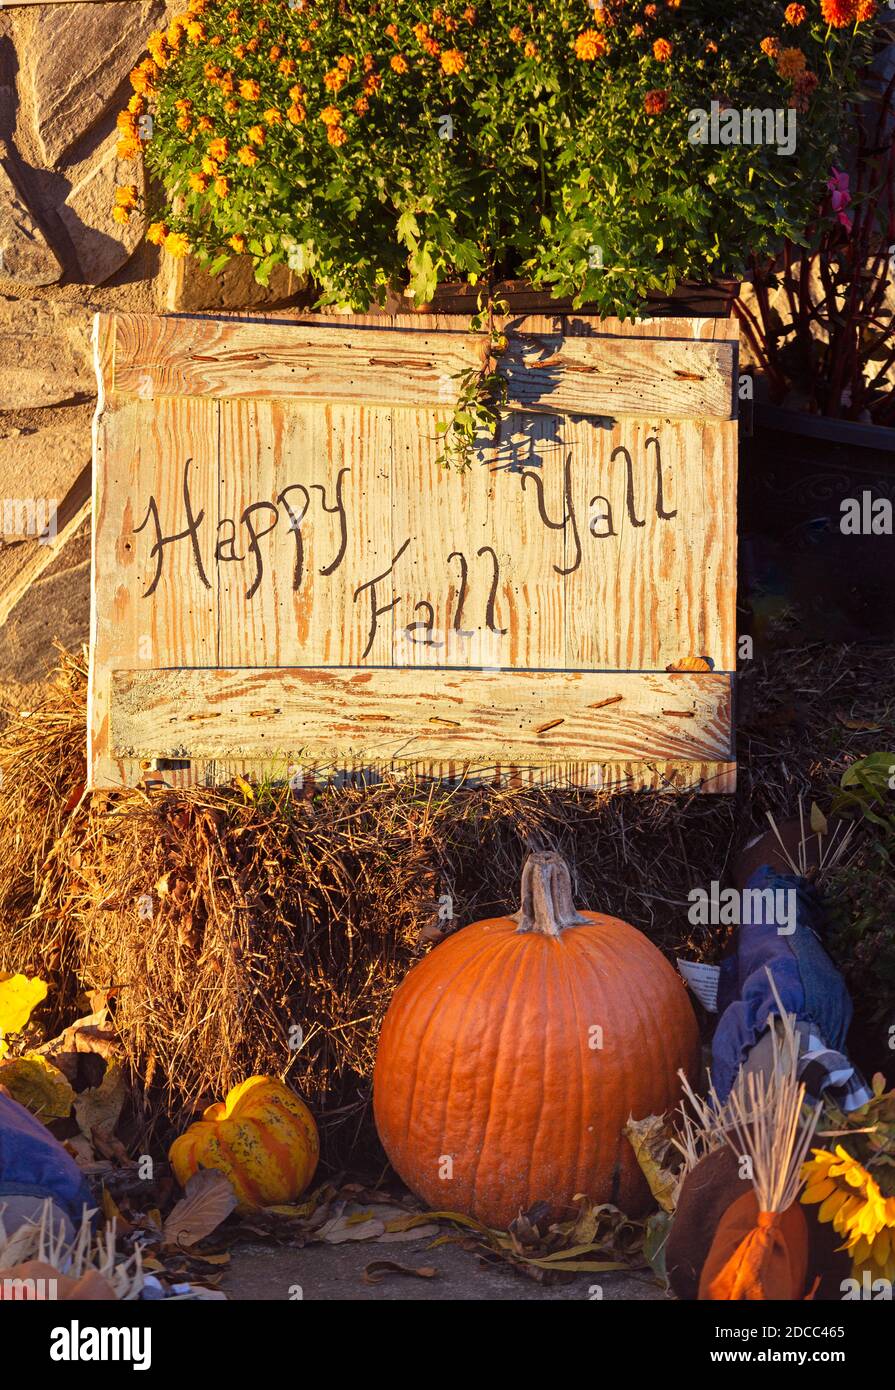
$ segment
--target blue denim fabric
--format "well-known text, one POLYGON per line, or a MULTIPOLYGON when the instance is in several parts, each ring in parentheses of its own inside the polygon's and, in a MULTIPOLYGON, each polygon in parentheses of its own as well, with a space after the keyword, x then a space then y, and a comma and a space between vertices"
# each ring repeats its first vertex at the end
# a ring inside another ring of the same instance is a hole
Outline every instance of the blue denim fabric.
POLYGON ((7 1197, 51 1198, 77 1228, 80 1224, 84 1207, 95 1209, 96 1204, 78 1166, 63 1146, 37 1118, 10 1097, 0 1095, 0 1208, 7 1197))
POLYGON ((719 1020, 712 1043, 712 1078, 721 1102, 727 1098, 743 1060, 767 1027, 769 1018, 779 1012, 767 975, 769 969, 786 1012, 795 1015, 797 1021, 810 1023, 828 1047, 842 1052, 852 1015, 852 1003, 842 977, 829 958, 817 934, 823 927, 823 909, 815 889, 803 878, 781 874, 764 865, 751 876, 746 886, 751 889, 796 892, 795 930, 783 935, 775 924, 742 924, 738 929, 736 951, 722 963, 718 996, 719 1020))

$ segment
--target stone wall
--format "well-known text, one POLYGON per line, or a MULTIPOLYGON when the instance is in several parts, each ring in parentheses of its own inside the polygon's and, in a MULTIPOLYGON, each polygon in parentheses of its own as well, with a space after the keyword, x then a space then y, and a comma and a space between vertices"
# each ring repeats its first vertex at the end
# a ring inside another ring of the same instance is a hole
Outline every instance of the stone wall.
POLYGON ((99 308, 163 312, 284 305, 294 302, 299 286, 284 270, 266 291, 255 284, 249 264, 235 259, 215 282, 189 262, 175 262, 142 241, 143 223, 136 215, 123 227, 110 216, 116 184, 134 181, 136 165, 118 166, 115 121, 130 92, 128 74, 144 50, 146 37, 168 19, 166 0, 93 0, 87 3, 0 5, 0 700, 27 701, 52 662, 54 637, 70 646, 87 640, 89 604, 89 502, 92 416, 96 394, 90 339, 92 316, 99 308), (55 502, 55 536, 34 534, 55 502))

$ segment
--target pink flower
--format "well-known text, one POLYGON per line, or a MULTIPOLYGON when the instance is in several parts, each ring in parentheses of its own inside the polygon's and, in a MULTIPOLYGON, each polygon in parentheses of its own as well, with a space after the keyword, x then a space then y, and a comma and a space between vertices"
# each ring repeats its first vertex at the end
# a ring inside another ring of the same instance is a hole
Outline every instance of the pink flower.
POLYGON ((839 222, 849 234, 852 228, 852 219, 845 210, 850 204, 849 176, 847 172, 837 170, 834 165, 831 171, 831 176, 826 186, 831 195, 831 207, 839 222))

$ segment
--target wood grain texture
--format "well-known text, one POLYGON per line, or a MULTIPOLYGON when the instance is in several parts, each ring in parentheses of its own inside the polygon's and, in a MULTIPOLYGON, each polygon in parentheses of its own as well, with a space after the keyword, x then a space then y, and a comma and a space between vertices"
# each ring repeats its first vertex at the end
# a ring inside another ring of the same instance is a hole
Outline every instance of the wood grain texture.
MULTIPOLYGON (((456 375, 480 365, 484 337, 461 332, 366 327, 337 320, 316 325, 163 318, 133 314, 116 315, 116 344, 113 391, 147 400, 162 396, 278 398, 435 406, 450 406, 457 397, 456 375)), ((522 335, 511 331, 509 349, 502 360, 510 405, 546 412, 631 416, 654 411, 673 417, 733 418, 736 409, 732 386, 735 352, 730 342, 686 342, 621 334, 609 337, 522 335)))
POLYGON ((590 374, 603 380, 620 363, 609 397, 582 411, 538 407, 506 411, 497 440, 482 442, 466 475, 437 467, 439 408, 419 385, 430 367, 477 346, 450 315, 429 315, 290 323, 275 315, 177 319, 98 314, 95 347, 100 400, 95 423, 94 559, 89 754, 95 786, 213 783, 245 768, 282 770, 282 759, 303 756, 326 777, 395 773, 496 783, 732 790, 730 674, 735 668, 736 422, 725 417, 680 418, 640 403, 632 416, 613 408, 628 398, 646 344, 664 363, 705 364, 700 351, 724 349, 714 360, 729 407, 737 355, 737 325, 724 320, 657 320, 635 325, 568 315, 515 317, 516 372, 559 372, 570 401, 590 374), (656 705, 662 692, 685 689, 665 667, 696 654, 714 663, 695 706, 656 705), (280 397, 267 388, 296 350, 335 387, 320 401, 296 387, 280 397), (288 713, 273 720, 232 700, 234 668, 254 694, 289 685, 288 713), (166 681, 183 676, 183 729, 168 718, 164 686, 129 687, 128 679, 166 681), (382 377, 371 399, 355 399, 358 340, 382 377), (422 712, 450 694, 473 701, 459 725, 422 712), (370 676, 358 723, 340 705, 353 677, 370 676), (595 711, 580 705, 583 688, 604 691, 595 711), (157 758, 188 758, 186 768, 152 770, 157 758), (154 701, 141 711, 135 689, 154 701), (208 691, 219 705, 209 719, 208 691))
POLYGON ((593 762, 649 757, 668 759, 728 759, 730 754, 730 678, 724 675, 538 672, 441 671, 434 685, 427 672, 396 668, 330 669, 281 668, 275 671, 237 670, 115 671, 112 677, 112 748, 117 757, 238 757, 281 756, 285 762, 303 760, 312 763, 413 760, 537 764, 570 760, 593 762))

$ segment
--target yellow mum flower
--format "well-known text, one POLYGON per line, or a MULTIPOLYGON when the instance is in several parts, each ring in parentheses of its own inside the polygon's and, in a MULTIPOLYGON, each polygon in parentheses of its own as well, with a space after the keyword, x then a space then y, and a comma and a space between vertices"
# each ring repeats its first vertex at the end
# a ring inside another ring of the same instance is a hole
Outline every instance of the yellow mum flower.
POLYGON ((129 221, 130 215, 130 209, 122 206, 115 206, 112 211, 113 221, 120 224, 125 224, 129 221))
POLYGON ((210 176, 214 177, 218 174, 219 168, 219 163, 207 154, 202 157, 201 166, 203 171, 210 176))
POLYGON ((390 59, 390 65, 396 73, 401 74, 408 72, 408 65, 403 55, 399 54, 394 56, 390 59))
POLYGON ((163 245, 169 234, 169 230, 166 224, 162 221, 158 221, 150 224, 146 232, 146 238, 150 243, 158 245, 163 245))
POLYGON ((245 79, 240 82, 239 87, 240 95, 246 100, 257 100, 260 96, 260 85, 255 79, 245 79))
POLYGON ((233 234, 228 240, 228 244, 239 254, 244 253, 247 245, 245 236, 241 234, 233 234))
POLYGON ((275 108, 270 108, 263 113, 263 120, 269 125, 274 126, 282 123, 282 116, 279 110, 275 108))
POLYGON ((673 46, 668 40, 660 38, 653 43, 653 55, 656 60, 665 62, 669 60, 673 51, 673 46))
POLYGON ((147 49, 154 60, 161 69, 167 65, 168 55, 168 48, 166 35, 159 31, 155 31, 150 36, 146 44, 147 49))
POLYGON ((182 258, 189 254, 191 248, 186 234, 181 232, 173 232, 168 234, 164 241, 163 245, 167 253, 176 258, 182 258))
POLYGON ((334 127, 340 125, 342 120, 342 113, 339 108, 330 105, 324 108, 320 114, 320 119, 327 127, 334 127))
POLYGON ((132 161, 142 155, 143 149, 142 144, 136 137, 126 136, 119 140, 116 149, 117 158, 122 161, 128 162, 132 161))
POLYGON ((218 161, 226 159, 229 154, 229 143, 227 137, 217 137, 210 142, 208 148, 208 153, 211 158, 218 161))
POLYGON ((215 179, 215 191, 218 197, 223 199, 228 196, 230 189, 229 181, 225 176, 220 176, 215 179))
POLYGON ((128 184, 116 188, 115 193, 115 205, 124 209, 131 210, 137 206, 138 198, 138 191, 136 185, 132 184, 128 184))
POLYGON ((238 159, 244 166, 251 167, 258 163, 258 157, 252 149, 248 146, 242 146, 238 153, 238 159))
POLYGON ((460 51, 456 49, 446 49, 441 54, 440 62, 442 70, 449 75, 457 74, 463 70, 466 64, 465 55, 460 51))
POLYGON ((204 172, 194 172, 189 175, 188 182, 191 189, 196 192, 205 192, 209 184, 209 175, 204 172))
POLYGON ((263 126, 259 125, 254 125, 248 129, 247 134, 250 141, 259 146, 264 146, 266 139, 266 132, 263 126))

